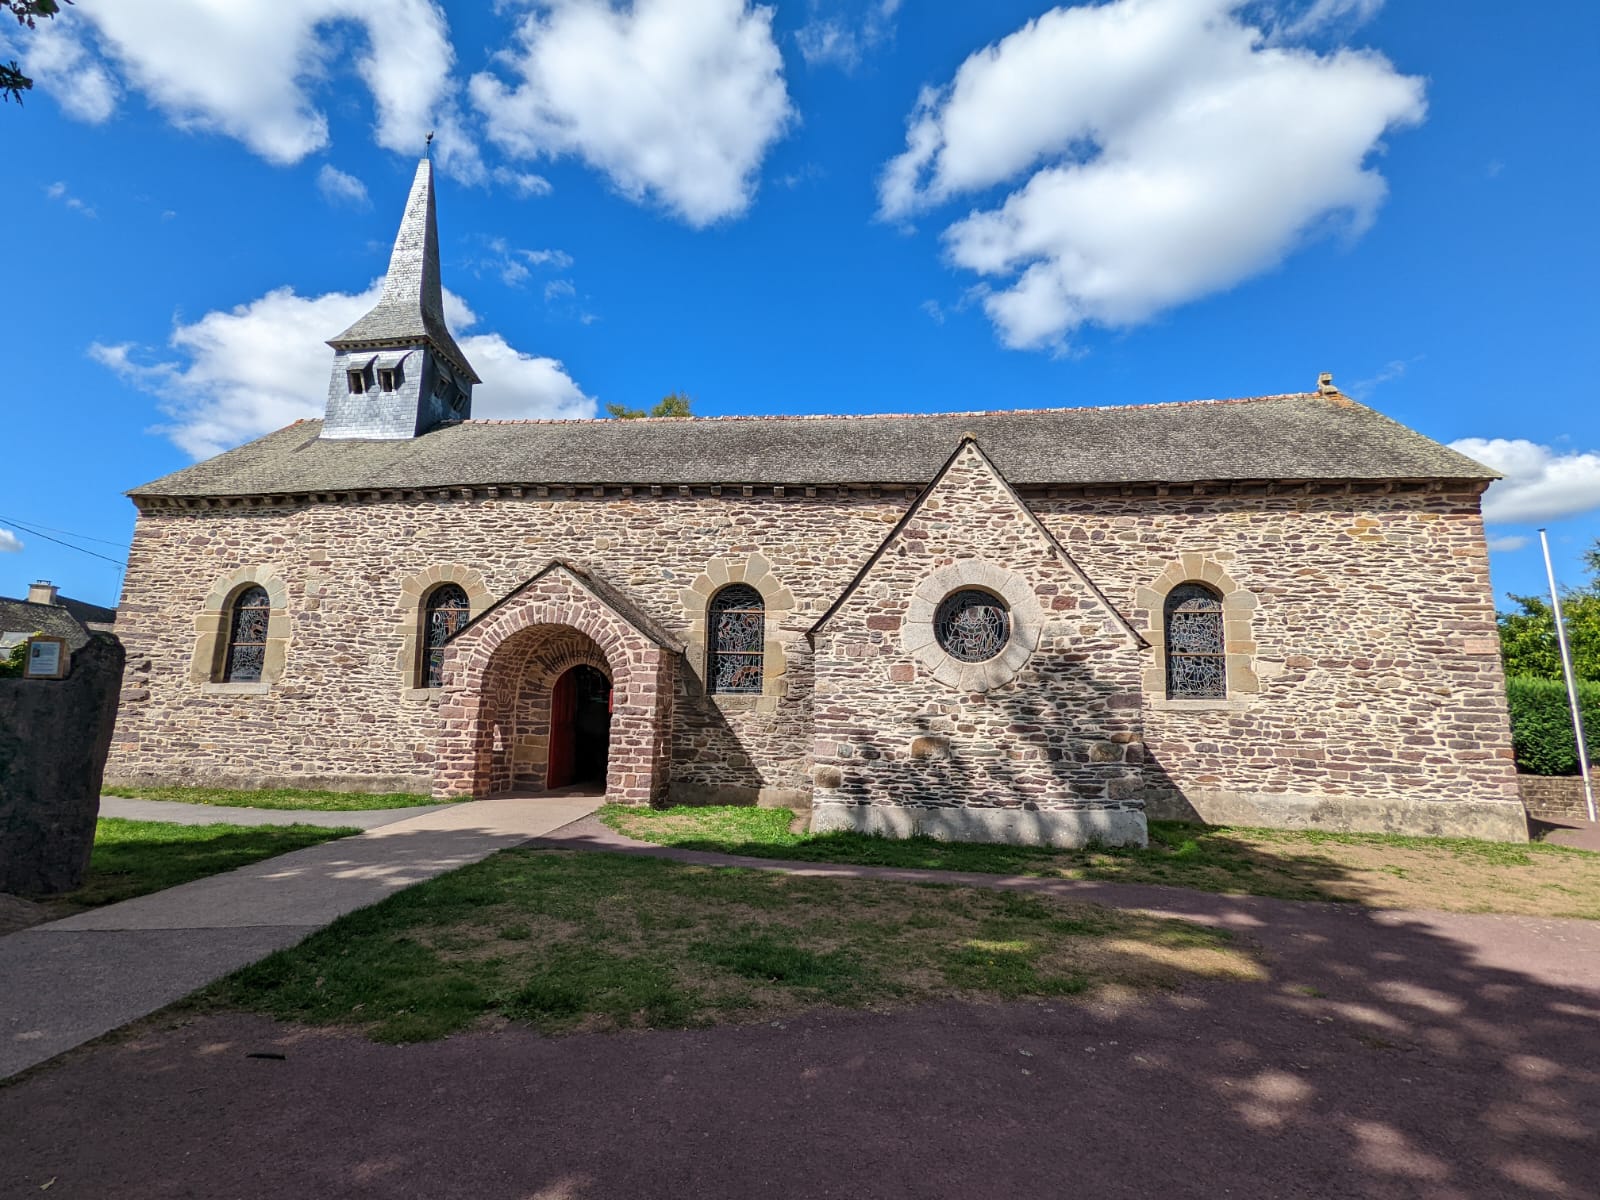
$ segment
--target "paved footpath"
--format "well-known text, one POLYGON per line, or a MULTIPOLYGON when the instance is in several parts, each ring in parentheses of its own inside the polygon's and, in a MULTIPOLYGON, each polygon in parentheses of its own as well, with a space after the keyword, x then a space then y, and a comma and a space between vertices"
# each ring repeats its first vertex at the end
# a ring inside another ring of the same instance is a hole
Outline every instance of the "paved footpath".
MULTIPOLYGON (((547 833, 593 812, 603 800, 595 795, 531 799, 501 799, 444 806, 346 838, 282 855, 230 872, 80 914, 0 938, 0 1080, 156 1010, 237 969, 298 941, 344 914, 379 901, 394 892, 547 833)), ((364 814, 305 814, 347 818, 364 814)))
POLYGON ((323 827, 352 827, 366 830, 451 808, 455 805, 434 805, 390 809, 326 811, 318 810, 289 810, 193 804, 102 796, 99 812, 100 817, 169 822, 186 825, 227 824, 247 826, 305 824, 323 827))

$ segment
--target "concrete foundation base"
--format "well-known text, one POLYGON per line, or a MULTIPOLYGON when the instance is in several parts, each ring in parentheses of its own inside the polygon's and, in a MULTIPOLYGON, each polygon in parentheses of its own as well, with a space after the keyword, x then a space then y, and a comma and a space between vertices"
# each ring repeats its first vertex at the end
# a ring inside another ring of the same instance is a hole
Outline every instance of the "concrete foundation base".
POLYGON ((1335 796, 1292 796, 1224 791, 1195 790, 1184 793, 1146 794, 1146 812, 1151 819, 1182 820, 1208 824, 1400 834, 1415 836, 1458 837, 1507 842, 1527 842, 1526 813, 1517 801, 1431 801, 1400 798, 1377 800, 1335 796))
POLYGON ((850 831, 899 838, 923 836, 943 841, 962 841, 1077 848, 1092 844, 1111 846, 1146 846, 1147 828, 1145 813, 1135 810, 1040 810, 912 807, 819 802, 812 805, 811 832, 850 831))
POLYGON ((809 809, 811 802, 811 792, 798 789, 771 787, 743 787, 727 785, 713 786, 695 782, 674 780, 669 786, 668 799, 669 805, 704 806, 746 806, 787 808, 803 812, 809 809))

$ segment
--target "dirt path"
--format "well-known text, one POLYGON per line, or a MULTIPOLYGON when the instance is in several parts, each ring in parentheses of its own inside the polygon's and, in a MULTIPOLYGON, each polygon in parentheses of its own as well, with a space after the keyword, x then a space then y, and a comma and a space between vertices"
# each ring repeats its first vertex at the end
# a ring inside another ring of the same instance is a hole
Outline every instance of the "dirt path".
POLYGON ((948 1005, 888 1014, 822 1012, 780 1025, 546 1039, 513 1027, 412 1047, 376 1046, 351 1033, 295 1030, 257 1017, 220 1016, 81 1051, 0 1091, 0 1194, 78 1197, 617 1197, 970 1197, 974 1196, 1494 1198, 1587 1200, 1600 1193, 1600 985, 1594 923, 1388 912, 1109 885, 1067 885, 1076 898, 1114 899, 1228 924, 1250 938, 1271 972, 1268 984, 1200 984, 1170 994, 1076 1004, 948 1005))

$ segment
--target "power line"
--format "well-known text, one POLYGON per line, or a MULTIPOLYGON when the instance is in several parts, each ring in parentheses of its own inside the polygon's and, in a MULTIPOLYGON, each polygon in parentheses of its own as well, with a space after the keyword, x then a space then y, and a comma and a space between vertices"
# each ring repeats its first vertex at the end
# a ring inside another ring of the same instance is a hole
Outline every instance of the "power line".
POLYGON ((40 537, 46 540, 87 555, 109 562, 126 569, 127 564, 124 560, 115 559, 103 554, 77 546, 7 517, 0 517, 8 524, 32 536, 40 537))
MULTIPOLYGON (((35 525, 37 529, 64 536, 120 548, 126 545, 126 541, 104 539, 47 526, 35 525)), ((18 523, 10 518, 0 515, 0 520, 12 524, 18 523)))

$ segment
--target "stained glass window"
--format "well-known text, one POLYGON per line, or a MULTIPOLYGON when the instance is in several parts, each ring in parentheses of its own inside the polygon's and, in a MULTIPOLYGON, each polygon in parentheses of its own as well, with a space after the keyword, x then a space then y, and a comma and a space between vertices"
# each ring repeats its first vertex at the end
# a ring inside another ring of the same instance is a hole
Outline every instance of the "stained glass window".
POLYGON ((735 584, 720 590, 711 601, 708 617, 708 688, 712 693, 761 694, 764 668, 764 604, 759 591, 747 585, 735 584))
POLYGON ((1206 586, 1190 583, 1179 585, 1169 593, 1165 605, 1167 692, 1169 699, 1225 698, 1227 694, 1223 620, 1220 598, 1206 586))
POLYGON ((447 583, 435 589, 429 594, 425 608, 422 647, 422 687, 442 687, 443 665, 446 642, 468 622, 470 615, 469 600, 464 590, 457 585, 447 583))
POLYGON ((1003 601, 988 592, 970 588, 956 591, 945 598, 936 611, 934 624, 935 636, 940 646, 952 657, 965 662, 984 662, 998 655, 1010 639, 1010 614, 1003 601))
POLYGON ((229 636, 223 674, 223 682, 259 682, 262 676, 270 613, 270 601, 265 588, 251 585, 235 598, 231 614, 229 636))

